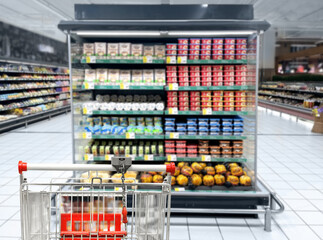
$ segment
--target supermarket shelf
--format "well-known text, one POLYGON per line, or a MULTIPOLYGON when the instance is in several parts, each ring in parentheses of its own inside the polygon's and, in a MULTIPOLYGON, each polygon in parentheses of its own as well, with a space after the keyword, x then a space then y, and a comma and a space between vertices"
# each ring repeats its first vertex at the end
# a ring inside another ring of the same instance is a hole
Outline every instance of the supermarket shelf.
MULTIPOLYGON (((83 158, 84 160, 84 161, 91 162, 103 162, 110 161, 110 160, 113 156, 114 155, 100 156, 94 156, 91 154, 87 154, 87 156, 83 158), (92 160, 85 160, 86 159, 94 159, 92 160)), ((166 159, 166 157, 164 156, 153 156, 153 160, 148 160, 148 157, 149 159, 151 155, 142 156, 137 156, 132 160, 139 161, 165 161, 166 159)))
POLYGON ((41 120, 45 118, 50 118, 55 115, 56 115, 69 112, 71 108, 70 104, 65 106, 48 110, 32 114, 29 115, 3 121, 0 122, 0 132, 2 132, 14 129, 18 127, 25 126, 26 126, 26 128, 29 123, 34 122, 41 120))
MULTIPOLYGON (((143 61, 143 59, 91 59, 93 60, 87 59, 81 59, 81 63, 88 64, 144 64, 144 59, 143 61)), ((165 64, 167 60, 163 59, 153 59, 152 62, 148 63, 145 63, 146 64, 165 64)))
POLYGON ((209 90, 255 90, 255 86, 192 86, 180 87, 173 89, 169 89, 172 87, 167 86, 165 87, 166 91, 195 91, 200 90, 204 91, 209 90))
POLYGON ((39 72, 27 71, 23 71, 7 70, 0 70, 0 73, 15 73, 30 74, 51 75, 64 75, 66 76, 70 74, 64 73, 57 73, 53 72, 55 73, 51 72, 53 73, 45 72, 39 72))
POLYGON ((255 112, 251 111, 212 111, 211 114, 203 114, 203 111, 178 111, 178 114, 169 113, 169 112, 167 109, 165 112, 165 115, 196 115, 201 116, 199 115, 207 116, 224 115, 255 115, 255 112))
POLYGON ((15 109, 28 107, 33 106, 44 104, 58 101, 62 101, 70 99, 71 98, 65 98, 61 99, 57 99, 49 101, 45 101, 40 103, 36 103, 23 106, 14 107, 12 108, 0 109, 0 112, 2 112, 15 109))
POLYGON ((217 136, 209 135, 204 136, 198 135, 179 135, 178 138, 172 137, 169 135, 165 135, 165 139, 174 139, 193 140, 200 140, 198 139, 205 140, 242 140, 248 138, 245 136, 231 136, 215 135, 217 136))
POLYGON ((303 98, 291 96, 288 96, 278 95, 266 93, 258 92, 258 94, 263 95, 265 95, 275 97, 286 98, 290 99, 303 101, 307 99, 308 98, 303 98))
POLYGON ((136 135, 132 138, 125 135, 92 135, 92 138, 90 139, 161 139, 161 140, 165 138, 165 136, 163 135, 136 135))
POLYGON ((303 108, 285 104, 279 103, 275 103, 268 101, 258 99, 259 106, 267 108, 273 110, 283 113, 285 113, 298 117, 314 121, 314 118, 312 114, 312 109, 303 108))
POLYGON ((129 85, 127 86, 123 85, 119 84, 121 85, 109 86, 107 86, 95 85, 94 88, 96 90, 116 89, 118 90, 123 89, 140 90, 163 90, 164 88, 164 86, 141 86, 129 85))
POLYGON ((68 79, 34 79, 26 78, 23 78, 19 79, 0 79, 0 81, 5 82, 22 81, 69 81, 69 77, 68 79))
POLYGON ((163 115, 164 113, 164 111, 107 111, 99 110, 95 110, 91 113, 93 114, 87 114, 90 115, 163 115))
POLYGON ((0 92, 4 91, 3 92, 9 91, 24 90, 39 89, 44 89, 53 88, 68 87, 69 87, 69 85, 65 86, 55 85, 57 86, 38 87, 24 88, 8 89, 0 89, 0 92))
POLYGON ((260 90, 270 90, 285 91, 290 91, 294 92, 307 93, 319 94, 323 94, 323 91, 307 90, 290 89, 283 88, 279 88, 265 87, 261 87, 260 90))
POLYGON ((187 60, 187 64, 247 64, 248 62, 248 60, 187 60))
POLYGON ((19 98, 4 99, 0 99, 0 102, 4 102, 8 101, 17 100, 23 99, 36 98, 46 96, 59 95, 57 94, 69 93, 69 91, 66 91, 62 92, 58 92, 49 94, 45 94, 33 96, 26 96, 19 98))

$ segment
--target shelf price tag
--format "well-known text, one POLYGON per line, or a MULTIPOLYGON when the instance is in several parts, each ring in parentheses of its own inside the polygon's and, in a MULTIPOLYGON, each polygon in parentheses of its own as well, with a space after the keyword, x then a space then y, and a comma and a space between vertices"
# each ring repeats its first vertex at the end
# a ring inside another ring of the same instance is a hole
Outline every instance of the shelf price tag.
POLYGON ((129 89, 129 83, 120 83, 120 89, 129 89))
POLYGON ((176 56, 167 56, 166 61, 167 64, 176 64, 176 56))
POLYGON ((135 139, 135 133, 131 132, 127 132, 126 135, 126 139, 135 139))
POLYGON ((178 108, 169 108, 168 110, 169 114, 176 114, 174 115, 178 114, 178 108))
POLYGON ((84 89, 94 89, 94 82, 85 82, 84 85, 84 89))
POLYGON ((144 160, 147 161, 153 161, 154 159, 154 155, 152 154, 147 154, 149 155, 144 155, 144 160))
POLYGON ((178 90, 178 83, 172 83, 170 84, 169 85, 169 90, 178 90))
POLYGON ((177 161, 177 156, 175 155, 167 155, 167 161, 177 161))
POLYGON ((110 161, 113 159, 111 158, 115 155, 110 154, 106 154, 108 155, 105 155, 105 160, 110 161))
POLYGON ((136 155, 130 154, 126 154, 125 157, 129 157, 133 160, 135 160, 136 155))
POLYGON ((205 115, 212 115, 212 108, 206 108, 202 110, 202 114, 205 115))
POLYGON ((116 187, 115 186, 114 191, 121 192, 122 190, 122 188, 120 187, 116 187))
POLYGON ((178 64, 186 64, 187 62, 187 56, 178 56, 177 61, 178 64))
POLYGON ((94 157, 93 158, 93 154, 85 154, 84 156, 84 160, 87 161, 93 161, 94 157))
POLYGON ((171 132, 170 134, 170 138, 173 139, 179 139, 179 133, 177 132, 171 132))
POLYGON ((83 114, 86 114, 84 115, 88 114, 92 114, 93 113, 93 109, 88 107, 87 108, 83 108, 83 114))
POLYGON ((86 59, 86 63, 96 63, 96 56, 87 56, 86 59))
POLYGON ((185 191, 185 188, 181 187, 177 188, 175 188, 173 189, 177 192, 181 192, 185 191))
POLYGON ((143 63, 152 63, 153 61, 153 60, 152 56, 144 56, 143 59, 143 63))
POLYGON ((85 139, 91 139, 92 137, 92 133, 90 132, 83 132, 82 134, 82 138, 85 139))
POLYGON ((210 162, 211 160, 211 156, 209 155, 202 155, 201 158, 202 161, 206 162, 210 162))

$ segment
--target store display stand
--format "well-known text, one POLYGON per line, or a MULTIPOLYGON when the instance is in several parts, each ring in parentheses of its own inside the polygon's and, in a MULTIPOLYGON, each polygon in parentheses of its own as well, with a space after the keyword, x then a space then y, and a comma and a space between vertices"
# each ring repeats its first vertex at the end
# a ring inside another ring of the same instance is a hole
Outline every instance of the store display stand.
MULTIPOLYGON (((181 6, 181 13, 185 15, 196 11, 205 12, 197 19, 192 19, 192 15, 183 16, 179 20, 173 5, 167 5, 162 8, 164 19, 146 19, 144 15, 139 14, 148 11, 157 11, 154 16, 160 16, 158 9, 147 6, 117 6, 123 11, 110 15, 105 14, 102 8, 110 8, 105 5, 76 5, 75 13, 78 21, 64 21, 59 24, 59 28, 67 33, 69 46, 72 93, 73 133, 73 150, 74 162, 93 163, 103 163, 111 160, 111 156, 85 153, 82 149, 94 140, 129 139, 164 141, 171 139, 191 140, 195 141, 203 139, 212 141, 225 140, 244 140, 244 158, 226 158, 212 157, 203 155, 191 158, 168 155, 164 156, 149 154, 134 158, 134 162, 150 161, 151 164, 167 161, 202 161, 223 163, 228 162, 237 162, 243 166, 252 178, 252 186, 244 187, 234 187, 226 189, 221 186, 215 186, 207 190, 191 189, 177 186, 172 193, 172 213, 211 213, 234 214, 265 214, 265 230, 270 231, 271 214, 283 211, 284 207, 277 197, 259 178, 257 174, 257 109, 258 101, 257 97, 260 36, 269 26, 267 22, 253 20, 252 5, 248 9, 242 8, 244 19, 234 20, 215 19, 213 15, 207 14, 218 9, 216 5, 209 5, 208 9, 204 9, 199 5, 181 6), (206 65, 238 65, 245 64, 251 68, 253 79, 244 86, 233 86, 183 87, 171 83, 166 86, 155 86, 147 85, 135 86, 122 82, 113 85, 103 84, 93 81, 85 81, 79 73, 85 69, 96 69, 100 68, 141 69, 166 68, 167 66, 206 65), (242 36, 248 39, 248 43, 251 47, 249 58, 242 60, 191 60, 186 58, 166 56, 163 60, 144 56, 138 59, 130 58, 113 59, 109 58, 101 58, 94 55, 82 56, 81 46, 85 43, 104 42, 166 43, 175 42, 179 38, 184 36, 188 38, 201 37, 231 37, 242 36), (246 110, 230 111, 201 110, 197 111, 180 111, 169 108, 160 112, 134 111, 103 111, 84 107, 87 101, 93 101, 98 94, 108 93, 127 94, 134 94, 138 92, 155 95, 175 91, 200 91, 198 90, 247 91, 254 97, 250 105, 246 110), (240 135, 197 136, 181 135, 174 133, 159 135, 140 135, 127 133, 123 135, 97 135, 85 131, 81 124, 83 116, 126 116, 130 115, 145 116, 151 115, 176 118, 185 117, 219 117, 238 116, 243 119, 245 126, 244 133, 240 135), (134 20, 129 20, 127 15, 130 11, 134 20), (275 210, 275 202, 280 206, 280 210, 275 210), (265 210, 259 210, 256 206, 263 206, 265 210), (128 20, 123 20, 123 13, 128 20), (93 19, 93 12, 97 18, 93 19)), ((226 10, 230 12, 231 7, 226 10)), ((239 7, 235 9, 239 12, 239 7)))

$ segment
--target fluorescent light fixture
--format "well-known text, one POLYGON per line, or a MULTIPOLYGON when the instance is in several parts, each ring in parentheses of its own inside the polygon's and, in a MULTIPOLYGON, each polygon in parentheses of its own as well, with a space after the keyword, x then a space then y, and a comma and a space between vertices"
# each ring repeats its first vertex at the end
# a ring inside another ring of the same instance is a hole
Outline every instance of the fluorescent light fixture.
POLYGON ((160 36, 161 33, 158 31, 77 31, 75 32, 77 35, 84 36, 160 36))
POLYGON ((203 9, 204 8, 207 8, 208 6, 208 4, 202 4, 203 9))
POLYGON ((218 36, 229 35, 233 36, 248 35, 255 33, 254 31, 170 31, 169 30, 168 35, 173 36, 218 36))

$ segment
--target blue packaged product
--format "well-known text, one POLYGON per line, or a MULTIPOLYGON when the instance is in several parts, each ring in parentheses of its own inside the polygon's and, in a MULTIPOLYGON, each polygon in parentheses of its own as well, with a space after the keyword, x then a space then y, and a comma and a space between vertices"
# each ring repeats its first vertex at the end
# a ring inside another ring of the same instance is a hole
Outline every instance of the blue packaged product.
POLYGON ((196 124, 197 122, 197 118, 188 118, 187 120, 187 124, 196 124))
POLYGON ((99 125, 95 125, 93 128, 93 134, 95 135, 99 135, 101 132, 101 126, 99 125))
POLYGON ((216 136, 220 134, 218 131, 211 131, 209 134, 212 136, 216 136))
POLYGON ((234 132, 233 135, 236 136, 241 136, 242 134, 242 132, 234 132))
POLYGON ((168 131, 175 132, 175 128, 171 126, 165 126, 165 131, 168 131))
POLYGON ((118 134, 118 127, 120 126, 116 125, 113 125, 111 129, 111 134, 116 135, 118 134))
POLYGON ((187 135, 197 135, 197 131, 189 131, 188 130, 187 135))
POLYGON ((186 131, 178 131, 179 135, 186 135, 186 131))
POLYGON ((105 134, 106 135, 111 134, 111 130, 112 126, 108 124, 106 124, 102 126, 101 130, 101 134, 105 134))
POLYGON ((232 121, 234 120, 230 119, 222 119, 222 126, 230 126, 231 128, 232 125, 232 121))
POLYGON ((207 131, 199 131, 199 135, 204 136, 209 135, 209 132, 207 131))
POLYGON ((165 135, 171 135, 169 134, 173 132, 168 131, 165 131, 165 135))
POLYGON ((126 117, 121 117, 119 118, 120 126, 127 126, 128 124, 128 118, 126 117))
POLYGON ((232 134, 232 129, 228 128, 227 129, 225 128, 222 129, 223 133, 223 136, 231 136, 232 134))
POLYGON ((243 128, 239 127, 235 127, 232 129, 236 132, 243 132, 243 128))
POLYGON ((111 124, 114 125, 119 125, 119 118, 117 117, 111 117, 111 124))
POLYGON ((187 129, 189 131, 197 131, 197 127, 195 126, 188 126, 187 129))
POLYGON ((174 126, 175 124, 175 118, 165 118, 165 126, 174 126))
POLYGON ((232 127, 223 126, 222 129, 222 131, 227 131, 225 130, 232 131, 232 127))
POLYGON ((208 131, 208 127, 203 126, 199 126, 199 131, 208 131))
POLYGON ((210 121, 210 124, 208 125, 213 126, 220 126, 220 122, 218 121, 210 121))
POLYGON ((220 128, 218 127, 212 127, 211 126, 210 131, 215 131, 219 132, 220 130, 220 128))
POLYGON ((177 125, 177 129, 176 127, 177 131, 186 131, 186 124, 185 124, 179 123, 181 124, 175 124, 177 125))
POLYGON ((218 118, 214 118, 210 119, 210 125, 215 123, 219 123, 220 121, 220 119, 218 118))

